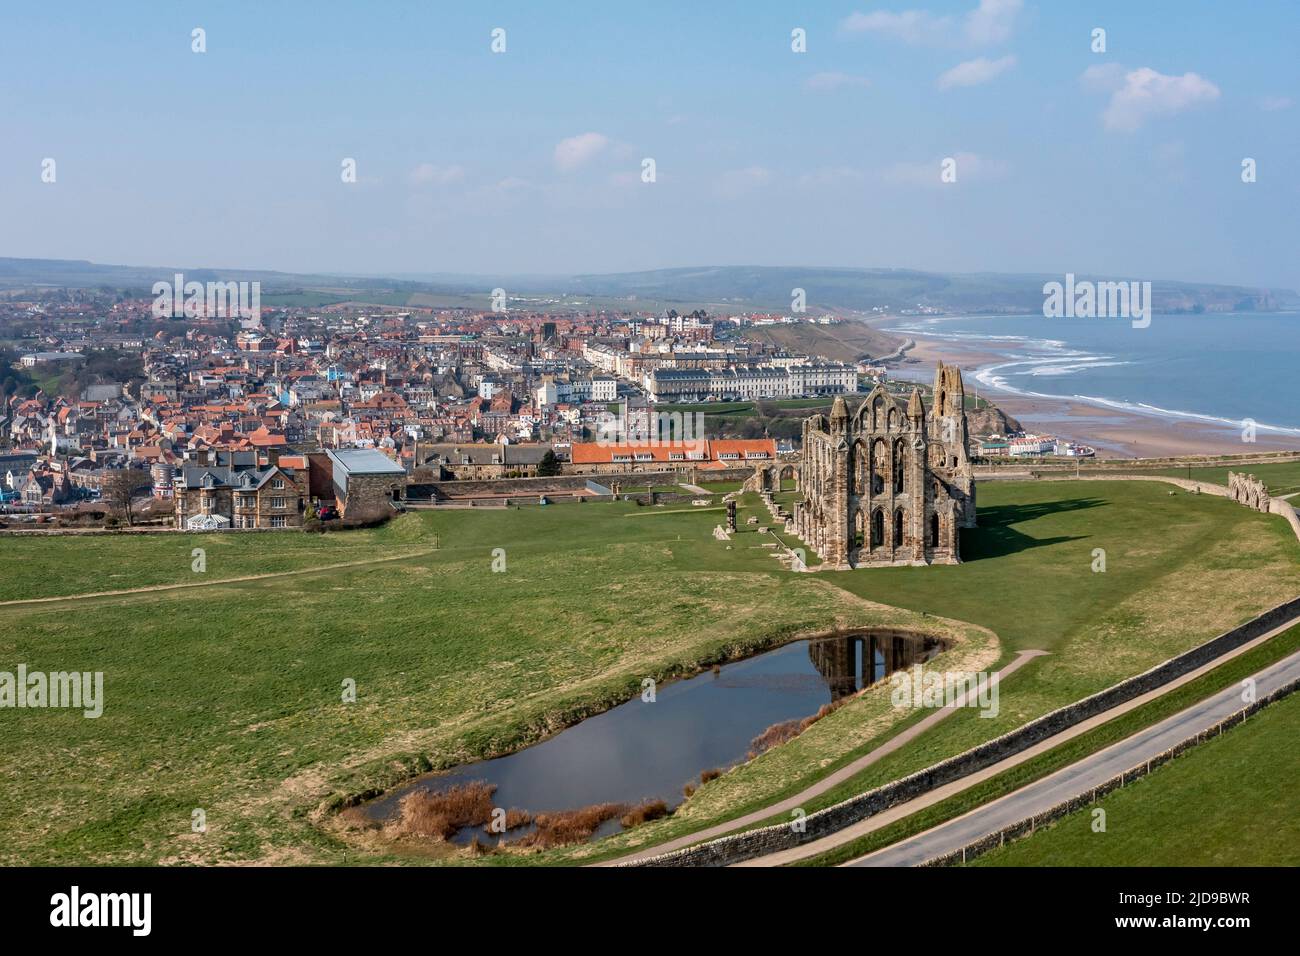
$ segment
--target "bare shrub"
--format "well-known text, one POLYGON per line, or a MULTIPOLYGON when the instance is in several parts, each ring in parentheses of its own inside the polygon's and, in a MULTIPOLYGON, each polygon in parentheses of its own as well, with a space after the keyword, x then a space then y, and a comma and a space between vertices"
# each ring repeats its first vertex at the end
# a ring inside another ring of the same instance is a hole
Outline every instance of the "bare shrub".
POLYGON ((845 697, 824 705, 814 714, 801 719, 795 719, 771 725, 761 734, 751 741, 751 746, 746 759, 753 759, 770 749, 793 739, 817 722, 832 713, 853 697, 845 697))
POLYGON ((619 803, 602 803, 575 810, 536 814, 535 821, 538 829, 517 841, 517 845, 547 848, 583 842, 589 839, 602 824, 627 812, 627 805, 619 803))
POLYGON ((472 781, 440 791, 415 791, 402 798, 396 828, 402 834, 445 840, 449 839, 460 829, 467 826, 481 826, 489 821, 493 810, 492 799, 496 786, 482 781, 472 781))
POLYGON ((633 827, 668 815, 669 810, 665 801, 661 800, 649 800, 634 807, 622 816, 620 822, 625 829, 633 827))
POLYGON ((750 749, 747 755, 747 759, 752 759, 771 748, 787 742, 797 736, 801 731, 803 722, 799 719, 794 719, 769 726, 759 735, 752 740, 750 749))
POLYGON ((511 808, 506 812, 504 824, 506 831, 511 830, 528 825, 533 822, 533 814, 526 810, 517 808, 511 808))

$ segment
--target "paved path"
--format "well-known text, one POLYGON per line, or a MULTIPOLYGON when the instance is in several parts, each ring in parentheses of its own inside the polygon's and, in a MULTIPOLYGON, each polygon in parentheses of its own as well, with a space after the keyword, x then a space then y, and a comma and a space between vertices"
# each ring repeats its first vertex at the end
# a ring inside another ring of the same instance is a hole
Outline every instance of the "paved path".
POLYGON ((688 483, 680 483, 679 486, 680 487, 691 493, 705 495, 711 495, 712 493, 697 485, 688 483))
MULTIPOLYGON (((957 850, 974 841, 1082 795, 1105 782, 1153 758, 1194 735, 1208 729, 1244 707, 1241 685, 1235 684, 1213 696, 1068 767, 956 819, 894 845, 845 864, 849 866, 912 866, 957 850)), ((1300 678, 1300 651, 1254 674, 1259 698, 1300 678)))
POLYGON ((1238 648, 1170 682, 1071 727, 997 763, 935 789, 912 800, 876 814, 817 840, 796 847, 735 864, 739 866, 768 866, 783 865, 824 853, 943 801, 979 783, 1033 758, 1176 689, 1263 643, 1300 622, 1297 616, 1238 648))
MULTIPOLYGON (((796 795, 740 817, 622 857, 595 865, 610 866, 656 856, 726 834, 738 829, 760 823, 778 814, 788 813, 829 790, 897 750, 954 713, 958 707, 964 706, 968 695, 964 694, 951 704, 935 711, 875 749, 821 779, 796 795)), ((999 683, 1032 659, 1048 653, 1040 650, 1023 650, 995 676, 999 683)))
POLYGON ((184 589, 216 586, 246 582, 313 574, 325 571, 356 568, 427 556, 439 550, 435 548, 420 551, 369 559, 303 568, 279 572, 271 572, 220 579, 145 586, 135 588, 35 598, 0 601, 0 608, 58 603, 184 589))

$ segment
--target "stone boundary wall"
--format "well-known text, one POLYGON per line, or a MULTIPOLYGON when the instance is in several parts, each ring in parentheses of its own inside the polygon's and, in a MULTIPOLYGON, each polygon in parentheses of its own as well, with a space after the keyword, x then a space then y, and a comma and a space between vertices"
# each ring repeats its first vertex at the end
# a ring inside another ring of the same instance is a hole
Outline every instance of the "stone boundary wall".
POLYGON ((1300 539, 1300 518, 1297 514, 1296 508, 1285 499, 1271 498, 1269 507, 1270 513, 1283 517, 1291 526, 1298 539, 1300 539))
MULTIPOLYGON (((419 487, 432 487, 435 497, 431 500, 438 502, 445 499, 482 500, 506 498, 517 501, 536 498, 543 494, 556 493, 580 494, 589 497, 598 497, 587 489, 588 482, 593 481, 602 486, 611 487, 613 483, 634 487, 653 485, 677 485, 690 481, 689 471, 671 470, 624 473, 599 473, 506 479, 467 479, 414 483, 419 487)), ((753 468, 745 467, 697 473, 697 481, 743 481, 753 474, 753 468)), ((431 499, 407 499, 425 501, 431 499)))
MULTIPOLYGON (((160 534, 165 533, 174 537, 178 532, 174 526, 149 526, 130 528, 52 528, 43 530, 33 529, 0 529, 0 537, 13 536, 96 536, 160 534)), ((264 533, 304 532, 301 524, 279 528, 226 528, 207 531, 194 531, 182 530, 181 533, 208 536, 218 536, 232 534, 242 535, 264 533)))
POLYGON ((1101 691, 1035 719, 1014 730, 908 776, 847 799, 804 817, 804 833, 795 832, 787 822, 714 839, 691 847, 619 865, 626 866, 722 866, 811 842, 997 763, 1071 727, 1159 687, 1218 658, 1300 614, 1300 597, 1275 607, 1205 643, 1101 691))
POLYGON ((1086 469, 1126 469, 1152 467, 1209 467, 1286 462, 1300 460, 1300 452, 1290 451, 1236 455, 1191 455, 1178 457, 1117 459, 1038 458, 1034 457, 1022 458, 982 457, 977 467, 995 469, 1021 469, 1074 471, 1077 466, 1086 469))
POLYGON ((1040 477, 1036 480, 1053 481, 1145 481, 1172 484, 1189 491, 1221 497, 1229 497, 1229 490, 1226 486, 1204 481, 1191 480, 1169 476, 1121 474, 1107 475, 1081 475, 1077 477, 1071 474, 1063 474, 1059 476, 1053 475, 1040 477))
POLYGON ((1189 737, 1152 758, 1115 776, 1087 792, 963 846, 962 848, 918 864, 924 867, 952 866, 965 863, 1009 842, 1031 835, 1037 830, 1095 802, 1100 798, 1149 774, 1188 750, 1240 724, 1267 706, 1289 696, 1300 688, 1300 679, 1285 685, 1203 731, 1189 737))

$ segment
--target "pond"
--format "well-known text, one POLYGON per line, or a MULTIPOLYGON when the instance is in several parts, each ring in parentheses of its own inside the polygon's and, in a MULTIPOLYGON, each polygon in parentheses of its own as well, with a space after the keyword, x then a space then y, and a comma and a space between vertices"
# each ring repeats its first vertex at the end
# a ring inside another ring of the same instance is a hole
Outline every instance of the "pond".
MULTIPOLYGON (((896 630, 868 629, 802 640, 657 688, 653 703, 637 698, 581 722, 533 746, 499 758, 462 765, 447 772, 426 775, 361 807, 363 816, 377 823, 398 815, 400 800, 414 790, 440 791, 477 780, 496 786, 493 805, 533 812, 568 810, 604 803, 636 804, 657 799, 673 808, 684 800, 683 785, 699 782, 701 771, 724 770, 747 759, 756 738, 773 725, 810 716, 821 708, 897 671, 928 660, 945 648, 940 638, 896 630)), ((452 840, 465 843, 484 830, 466 826, 452 840)), ((604 823, 595 835, 604 836, 621 828, 618 819, 604 823)))

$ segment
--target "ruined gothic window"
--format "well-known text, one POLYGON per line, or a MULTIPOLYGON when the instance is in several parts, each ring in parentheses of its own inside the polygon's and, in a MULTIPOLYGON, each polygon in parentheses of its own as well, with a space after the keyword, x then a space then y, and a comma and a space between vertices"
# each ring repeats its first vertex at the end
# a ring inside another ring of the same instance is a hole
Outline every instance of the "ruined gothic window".
POLYGON ((884 489, 885 475, 889 474, 888 448, 882 439, 877 439, 873 442, 872 452, 871 495, 877 495, 883 493, 884 489))
POLYGON ((933 549, 939 547, 940 537, 940 520, 938 514, 933 514, 930 519, 930 545, 933 549))
POLYGON ((854 548, 861 548, 864 543, 864 511, 858 510, 855 517, 854 548))
POLYGON ((871 427, 873 431, 877 431, 881 429, 883 422, 882 418, 883 406, 883 400, 878 396, 873 403, 872 414, 872 422, 871 427))
POLYGON ((895 443, 894 451, 893 472, 893 490, 895 494, 901 494, 904 490, 904 464, 905 452, 903 442, 895 443))
POLYGON ((893 529, 893 547, 898 548, 903 545, 904 527, 904 516, 902 510, 896 510, 894 514, 893 529))
POLYGON ((879 508, 872 513, 871 532, 871 545, 872 549, 882 546, 884 542, 884 520, 883 513, 879 508))

